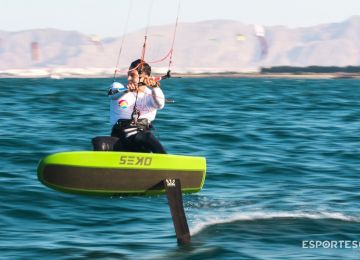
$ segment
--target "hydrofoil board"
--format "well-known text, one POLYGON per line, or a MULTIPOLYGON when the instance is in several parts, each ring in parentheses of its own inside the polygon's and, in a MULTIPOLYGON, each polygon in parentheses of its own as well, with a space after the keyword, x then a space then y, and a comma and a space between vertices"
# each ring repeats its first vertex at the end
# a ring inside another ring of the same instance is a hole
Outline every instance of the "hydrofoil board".
POLYGON ((110 195, 164 194, 166 193, 164 181, 168 181, 170 185, 175 179, 179 179, 181 183, 181 191, 185 193, 191 193, 200 191, 205 181, 206 169, 206 159, 202 157, 164 154, 121 152, 98 151, 75 151, 73 152, 63 152, 50 155, 41 160, 38 166, 38 178, 45 185, 51 188, 64 192, 97 195, 110 195))

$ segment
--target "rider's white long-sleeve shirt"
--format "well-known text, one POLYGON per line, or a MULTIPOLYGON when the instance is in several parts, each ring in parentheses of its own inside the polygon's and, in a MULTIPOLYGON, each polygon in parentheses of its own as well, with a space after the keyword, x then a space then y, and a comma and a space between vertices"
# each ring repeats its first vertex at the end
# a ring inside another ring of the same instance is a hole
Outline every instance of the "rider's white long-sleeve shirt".
POLYGON ((136 92, 118 93, 110 96, 110 122, 112 126, 120 119, 131 119, 135 103, 136 101, 136 108, 140 111, 140 115, 139 119, 145 118, 149 120, 149 123, 155 119, 157 111, 158 110, 163 108, 165 104, 165 99, 164 94, 160 87, 154 88, 150 88, 146 87, 145 91, 137 94, 136 92))

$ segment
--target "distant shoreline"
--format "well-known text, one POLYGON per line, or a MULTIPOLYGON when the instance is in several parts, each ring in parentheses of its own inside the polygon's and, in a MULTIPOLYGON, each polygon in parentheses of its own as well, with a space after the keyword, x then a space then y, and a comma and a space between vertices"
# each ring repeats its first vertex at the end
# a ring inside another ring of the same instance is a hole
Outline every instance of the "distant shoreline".
MULTIPOLYGON (((213 72, 191 73, 192 72, 184 73, 177 73, 175 71, 171 74, 175 77, 192 78, 268 78, 291 79, 360 79, 360 73, 334 72, 329 73, 315 72, 250 72, 246 73, 236 72, 213 72)), ((29 69, 27 70, 14 70, 0 71, 0 78, 44 78, 55 79, 78 78, 113 78, 113 71, 108 69, 65 69, 61 70, 41 69, 29 69)), ((161 73, 153 73, 157 76, 161 76, 161 73)), ((121 74, 120 74, 120 78, 126 76, 121 74)))
POLYGON ((222 78, 220 77, 227 78, 278 78, 301 79, 360 79, 360 74, 355 74, 333 73, 306 73, 302 74, 292 73, 205 73, 193 74, 189 73, 183 74, 178 74, 174 73, 173 75, 175 76, 193 78, 202 78, 211 77, 222 78))

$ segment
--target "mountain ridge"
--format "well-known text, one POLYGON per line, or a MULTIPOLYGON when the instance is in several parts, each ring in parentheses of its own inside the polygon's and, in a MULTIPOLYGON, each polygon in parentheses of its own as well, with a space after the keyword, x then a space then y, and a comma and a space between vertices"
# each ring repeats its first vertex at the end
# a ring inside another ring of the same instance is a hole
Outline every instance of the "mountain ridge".
MULTIPOLYGON (((187 22, 178 24, 172 69, 183 73, 202 72, 244 72, 259 71, 260 67, 291 66, 303 67, 308 66, 360 66, 360 36, 358 32, 360 28, 360 16, 353 16, 341 22, 324 24, 308 27, 291 28, 280 25, 263 27, 263 34, 254 30, 254 25, 246 24, 232 20, 209 20, 191 23, 187 22)), ((121 43, 123 37, 109 37, 102 39, 96 36, 86 35, 74 30, 62 30, 54 28, 41 28, 43 29, 26 30, 14 32, 0 31, 0 70, 22 69, 23 70, 44 68, 49 69, 91 68, 98 69, 102 68, 114 69, 121 43)), ((169 24, 149 27, 146 61, 154 61, 164 57, 171 47, 174 25, 169 24)), ((124 43, 119 67, 124 70, 132 60, 139 58, 144 38, 144 30, 137 30, 127 34, 124 43)), ((151 65, 156 69, 163 71, 167 69, 168 61, 151 65)))

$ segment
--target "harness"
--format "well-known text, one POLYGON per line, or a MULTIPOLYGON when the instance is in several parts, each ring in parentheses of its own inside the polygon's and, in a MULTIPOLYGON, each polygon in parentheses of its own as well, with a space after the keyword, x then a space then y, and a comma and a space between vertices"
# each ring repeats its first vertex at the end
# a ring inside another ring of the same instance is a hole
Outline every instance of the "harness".
POLYGON ((135 125, 132 119, 119 119, 116 124, 117 126, 120 130, 125 136, 125 138, 127 138, 136 134, 141 131, 145 131, 150 129, 151 128, 151 124, 149 123, 148 119, 144 118, 136 120, 138 121, 136 123, 135 125))

